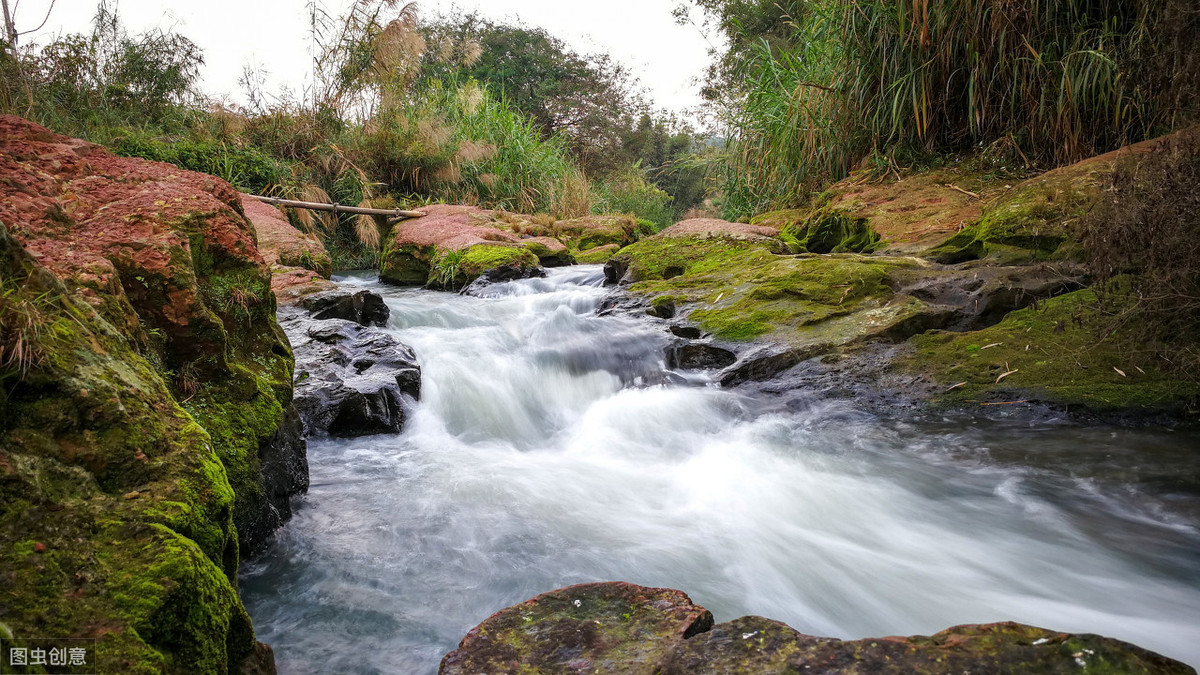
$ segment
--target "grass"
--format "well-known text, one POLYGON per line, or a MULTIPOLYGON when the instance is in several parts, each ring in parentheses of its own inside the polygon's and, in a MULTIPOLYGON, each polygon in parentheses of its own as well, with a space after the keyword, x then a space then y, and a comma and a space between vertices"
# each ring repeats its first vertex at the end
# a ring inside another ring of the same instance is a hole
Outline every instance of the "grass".
POLYGON ((745 217, 762 211, 801 204, 821 184, 842 178, 854 167, 872 167, 885 173, 936 154, 966 150, 1000 154, 1021 165, 1045 167, 1067 164, 1145 138, 1196 116, 1192 75, 1164 76, 1161 70, 1196 61, 1200 50, 1194 38, 1181 39, 1179 26, 1197 27, 1200 17, 1182 1, 1040 0, 998 4, 987 0, 950 0, 922 4, 888 0, 800 0, 791 4, 795 49, 782 51, 763 41, 751 49, 740 73, 748 84, 727 121, 734 130, 733 143, 717 165, 728 217, 745 217))

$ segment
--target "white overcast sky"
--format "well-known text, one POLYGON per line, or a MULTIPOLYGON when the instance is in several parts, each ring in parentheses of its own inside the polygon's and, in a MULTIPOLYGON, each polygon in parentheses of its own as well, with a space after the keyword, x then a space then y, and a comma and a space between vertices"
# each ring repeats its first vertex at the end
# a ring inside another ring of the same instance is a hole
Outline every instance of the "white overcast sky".
MULTIPOLYGON (((676 26, 671 11, 677 0, 602 0, 598 2, 572 2, 568 0, 419 0, 420 15, 428 17, 456 8, 495 19, 543 27, 581 52, 608 52, 628 66, 650 91, 657 107, 681 112, 699 104, 699 81, 708 62, 709 39, 695 25, 676 26)), ((263 68, 269 75, 267 90, 273 93, 286 86, 299 93, 311 68, 308 53, 309 23, 305 0, 121 0, 115 7, 132 34, 151 28, 173 28, 201 46, 206 61, 202 74, 202 87, 209 96, 243 100, 237 81, 247 64, 263 68)), ((98 0, 58 0, 44 29, 21 39, 23 43, 47 44, 56 34, 88 31, 98 0)), ((28 29, 40 21, 50 0, 21 0, 17 14, 18 28, 28 29)), ((323 0, 324 7, 337 15, 353 0, 323 0)))

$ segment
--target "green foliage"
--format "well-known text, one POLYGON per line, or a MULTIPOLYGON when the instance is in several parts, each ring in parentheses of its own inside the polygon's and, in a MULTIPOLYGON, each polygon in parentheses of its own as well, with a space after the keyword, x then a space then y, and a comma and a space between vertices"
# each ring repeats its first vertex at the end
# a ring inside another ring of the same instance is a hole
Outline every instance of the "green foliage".
POLYGON ((1050 166, 1072 162, 1144 138, 1195 113, 1194 74, 1164 79, 1163 67, 1195 64, 1200 53, 1194 33, 1200 16, 1184 2, 1052 0, 999 5, 981 0, 948 0, 923 6, 897 0, 805 0, 787 6, 793 33, 786 41, 740 39, 739 73, 748 81, 743 93, 730 102, 730 123, 736 130, 730 150, 720 163, 728 216, 738 216, 802 202, 816 185, 845 176, 856 165, 871 163, 886 169, 934 153, 986 148, 1030 165, 1050 166))
POLYGON ((138 134, 121 137, 111 144, 111 148, 116 154, 143 158, 170 163, 186 169, 218 176, 244 191, 260 193, 275 185, 283 183, 290 177, 287 166, 277 159, 254 147, 240 147, 204 138, 187 138, 172 141, 138 134))
POLYGON ((130 37, 120 22, 115 10, 103 1, 98 8, 91 35, 68 35, 57 39, 38 52, 24 52, 14 55, 6 50, 1 60, 5 76, 0 85, 0 100, 6 111, 24 115, 57 131, 94 140, 105 140, 103 129, 126 126, 132 119, 153 127, 177 126, 183 113, 181 107, 195 102, 194 86, 204 59, 200 50, 193 42, 178 34, 156 30, 130 37))
POLYGON ((674 223, 677 215, 671 204, 672 200, 671 196, 648 181, 644 172, 636 165, 621 173, 613 175, 601 181, 593 183, 593 214, 629 214, 652 223, 654 231, 660 230, 674 223))
POLYGON ((634 120, 649 108, 629 72, 607 54, 581 55, 543 29, 499 23, 471 14, 440 17, 421 29, 431 47, 425 56, 426 66, 434 77, 445 79, 474 79, 505 100, 512 110, 528 118, 544 140, 559 134, 565 138, 571 153, 590 176, 606 174, 628 162, 623 137, 633 130, 634 120))
POLYGON ((442 254, 433 265, 432 274, 433 279, 439 287, 452 287, 455 279, 459 274, 466 252, 463 248, 442 254))

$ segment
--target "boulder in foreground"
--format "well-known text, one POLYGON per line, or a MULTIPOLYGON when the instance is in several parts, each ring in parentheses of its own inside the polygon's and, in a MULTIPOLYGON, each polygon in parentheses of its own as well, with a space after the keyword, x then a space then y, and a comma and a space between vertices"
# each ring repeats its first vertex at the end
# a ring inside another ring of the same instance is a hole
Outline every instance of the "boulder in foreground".
POLYGON ((931 636, 887 637, 848 641, 804 635, 779 622, 751 615, 713 626, 712 615, 681 591, 637 586, 619 581, 577 585, 553 591, 496 613, 468 633, 457 649, 443 657, 440 675, 559 673, 654 674, 669 675, 692 673, 776 675, 809 673, 846 674, 1073 673, 1081 672, 1178 675, 1195 674, 1189 666, 1123 642, 1094 635, 1068 634, 1010 622, 954 627, 931 636))
POLYGON ((270 651, 256 644, 249 618, 237 594, 238 557, 263 542, 289 514, 289 497, 308 486, 308 469, 300 422, 292 403, 292 353, 277 323, 270 276, 236 190, 220 179, 145 160, 116 157, 99 146, 62 136, 17 117, 0 116, 0 421, 0 629, 6 645, 23 646, 29 638, 89 638, 97 640, 98 673, 274 672, 270 651))

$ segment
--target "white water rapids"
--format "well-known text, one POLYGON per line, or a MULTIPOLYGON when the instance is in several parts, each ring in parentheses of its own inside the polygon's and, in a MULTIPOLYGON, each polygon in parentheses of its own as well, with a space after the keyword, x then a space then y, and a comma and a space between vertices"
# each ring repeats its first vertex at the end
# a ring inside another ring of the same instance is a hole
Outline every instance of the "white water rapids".
POLYGON ((414 348, 423 366, 422 397, 401 435, 309 441, 312 487, 265 556, 243 564, 242 592, 261 640, 273 645, 281 673, 435 673, 441 656, 490 613, 563 585, 614 579, 683 590, 722 621, 752 613, 780 620, 805 633, 846 638, 930 633, 961 623, 1014 620, 1068 632, 1099 632, 1200 666, 1200 437, 1191 433, 963 418, 881 419, 846 403, 818 402, 795 409, 709 385, 701 372, 665 379, 662 349, 669 336, 649 320, 597 316, 594 311, 606 292, 595 266, 551 271, 551 277, 492 286, 487 298, 384 287, 359 277, 344 280, 382 292, 392 311, 389 330, 414 348))

